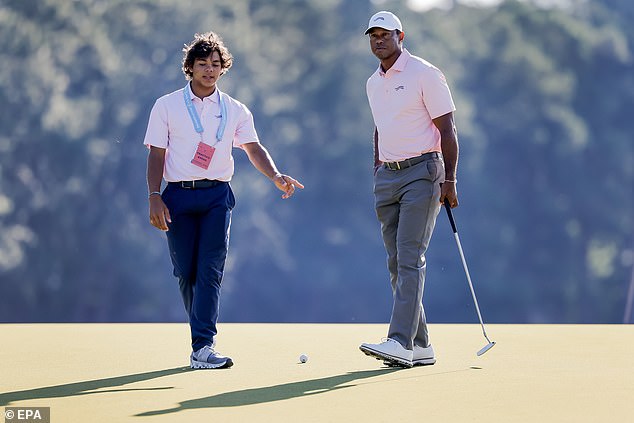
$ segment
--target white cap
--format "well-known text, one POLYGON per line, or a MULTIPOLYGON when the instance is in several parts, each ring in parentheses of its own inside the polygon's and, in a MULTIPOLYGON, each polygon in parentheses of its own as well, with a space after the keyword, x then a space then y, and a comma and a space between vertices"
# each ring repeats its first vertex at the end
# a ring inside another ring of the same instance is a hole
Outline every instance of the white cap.
POLYGON ((385 11, 380 11, 372 16, 369 21, 367 30, 365 32, 366 36, 372 28, 376 27, 385 29, 391 31, 396 29, 402 32, 403 31, 401 22, 399 18, 391 12, 385 11))

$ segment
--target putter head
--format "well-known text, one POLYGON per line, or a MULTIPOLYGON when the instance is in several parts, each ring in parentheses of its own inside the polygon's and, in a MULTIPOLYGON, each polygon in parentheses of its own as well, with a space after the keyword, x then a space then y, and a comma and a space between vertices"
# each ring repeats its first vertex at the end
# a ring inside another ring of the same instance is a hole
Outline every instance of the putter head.
POLYGON ((491 342, 485 346, 477 352, 477 356, 481 356, 482 355, 492 348, 495 344, 495 342, 491 342))

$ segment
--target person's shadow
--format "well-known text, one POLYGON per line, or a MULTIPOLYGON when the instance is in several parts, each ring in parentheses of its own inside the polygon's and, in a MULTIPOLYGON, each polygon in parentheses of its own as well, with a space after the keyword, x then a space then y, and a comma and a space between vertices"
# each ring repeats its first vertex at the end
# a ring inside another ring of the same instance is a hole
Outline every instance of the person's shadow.
POLYGON ((232 407, 264 403, 323 393, 351 387, 355 385, 343 385, 353 381, 391 373, 400 370, 396 368, 386 368, 378 370, 357 371, 335 376, 257 388, 236 391, 185 401, 173 408, 146 412, 134 416, 141 417, 168 414, 187 410, 220 407, 232 407))
MULTIPOLYGON (((135 415, 139 417, 168 414, 190 409, 196 409, 220 407, 231 407, 277 401, 332 391, 354 386, 345 384, 353 381, 391 373, 400 370, 396 368, 384 368, 376 370, 357 371, 329 377, 230 392, 182 402, 175 408, 151 411, 135 415)), ((189 367, 179 367, 149 372, 45 387, 19 391, 0 393, 0 406, 7 406, 13 403, 27 400, 70 397, 104 393, 136 391, 147 391, 173 389, 172 387, 138 388, 121 388, 125 385, 192 371, 189 367)))
POLYGON ((28 390, 0 393, 0 406, 6 406, 14 402, 27 400, 53 398, 78 396, 102 393, 105 392, 121 392, 130 391, 174 389, 171 387, 124 389, 115 389, 104 391, 95 391, 100 389, 107 388, 118 387, 129 384, 190 371, 190 367, 178 367, 174 368, 135 374, 95 380, 45 387, 32 389, 28 390))

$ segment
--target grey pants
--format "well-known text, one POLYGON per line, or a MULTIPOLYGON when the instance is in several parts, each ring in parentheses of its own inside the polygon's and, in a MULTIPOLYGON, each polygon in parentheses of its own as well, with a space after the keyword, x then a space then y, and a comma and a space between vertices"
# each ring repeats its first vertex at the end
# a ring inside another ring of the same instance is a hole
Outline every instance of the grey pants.
POLYGON ((387 254, 387 261, 393 294, 393 305, 388 336, 397 341, 407 349, 412 349, 414 345, 425 347, 429 346, 428 331, 422 301, 426 267, 425 254, 429 244, 440 208, 440 184, 444 179, 444 166, 442 158, 431 158, 408 168, 399 170, 391 170, 381 166, 375 175, 374 183, 375 206, 378 219, 381 225, 383 240, 387 254))

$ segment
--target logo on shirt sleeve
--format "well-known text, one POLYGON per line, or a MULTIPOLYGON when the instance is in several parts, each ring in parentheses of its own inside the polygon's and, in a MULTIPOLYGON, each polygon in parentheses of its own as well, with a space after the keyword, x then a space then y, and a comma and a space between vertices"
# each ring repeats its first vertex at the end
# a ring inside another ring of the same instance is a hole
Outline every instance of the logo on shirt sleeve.
POLYGON ((400 85, 394 88, 395 90, 396 91, 403 90, 406 88, 402 85, 400 85))

